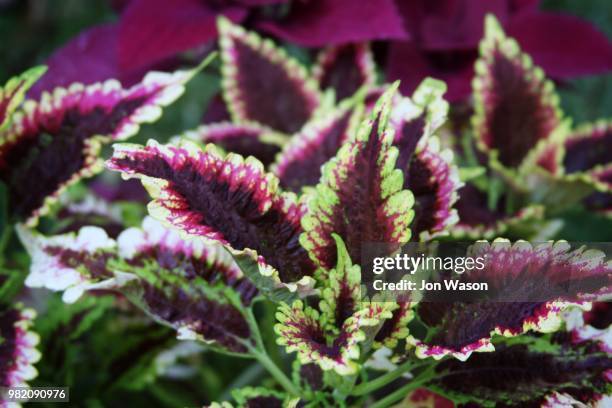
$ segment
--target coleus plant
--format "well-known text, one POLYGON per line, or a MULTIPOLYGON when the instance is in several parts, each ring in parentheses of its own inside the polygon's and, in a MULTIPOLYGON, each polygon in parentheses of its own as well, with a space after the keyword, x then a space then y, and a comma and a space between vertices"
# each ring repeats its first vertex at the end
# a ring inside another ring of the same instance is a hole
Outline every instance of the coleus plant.
MULTIPOLYGON (((606 404, 605 395, 612 393, 609 335, 592 333, 588 326, 563 327, 563 313, 571 309, 590 309, 592 300, 609 295, 612 267, 601 252, 571 248, 563 242, 534 245, 500 239, 471 248, 487 255, 487 264, 480 276, 466 274, 462 279, 492 279, 500 288, 487 304, 417 302, 409 298, 395 300, 362 298, 362 243, 383 242, 392 250, 409 241, 426 241, 468 230, 473 238, 490 238, 507 231, 508 223, 497 219, 513 206, 500 203, 482 175, 463 183, 452 152, 441 139, 448 105, 443 99, 444 83, 427 78, 410 98, 398 94, 397 84, 375 87, 366 46, 324 50, 312 75, 272 44, 222 18, 219 22, 224 94, 233 121, 201 127, 167 144, 118 144, 106 167, 128 178, 139 178, 153 199, 141 227, 128 228, 115 237, 96 225, 49 237, 31 228, 42 211, 34 207, 15 212, 19 236, 33 259, 26 285, 62 291, 65 302, 76 302, 86 291, 115 290, 156 321, 175 330, 179 339, 196 340, 219 352, 258 359, 280 387, 249 387, 232 393, 239 406, 320 406, 357 405, 388 406, 423 386, 465 406, 570 406, 577 403, 606 404), (569 303, 555 297, 537 302, 504 302, 509 282, 530 282, 543 276, 579 287, 585 296, 569 303), (270 356, 255 313, 258 301, 276 308, 275 341, 289 353, 297 352, 291 380, 270 356), (376 377, 366 363, 385 353, 390 371, 376 377), (590 277, 607 277, 607 286, 593 288, 590 277), (321 87, 332 87, 337 98, 322 96, 321 87), (479 204, 464 204, 472 190, 479 204), (500 368, 502 375, 491 375, 491 367, 500 368)), ((489 17, 474 85, 476 104, 473 138, 486 159, 474 163, 502 183, 506 202, 529 201, 542 183, 599 187, 605 180, 608 127, 600 125, 573 133, 562 123, 551 85, 489 17), (509 137, 505 118, 521 137, 509 137), (605 147, 600 150, 584 148, 585 142, 605 147)), ((101 142, 123 139, 122 119, 131 124, 148 117, 138 105, 128 112, 116 109, 144 91, 149 102, 146 81, 99 105, 82 96, 59 117, 76 121, 76 127, 48 126, 43 115, 25 114, 44 110, 26 102, 6 135, 7 147, 0 155, 8 164, 14 142, 36 140, 36 149, 26 169, 34 167, 54 141, 66 138, 88 145, 102 132, 101 142), (90 112, 95 112, 110 130, 90 130, 90 112)), ((106 87, 97 87, 84 95, 99 95, 106 87)), ((13 168, 6 167, 6 180, 12 181, 13 168)))

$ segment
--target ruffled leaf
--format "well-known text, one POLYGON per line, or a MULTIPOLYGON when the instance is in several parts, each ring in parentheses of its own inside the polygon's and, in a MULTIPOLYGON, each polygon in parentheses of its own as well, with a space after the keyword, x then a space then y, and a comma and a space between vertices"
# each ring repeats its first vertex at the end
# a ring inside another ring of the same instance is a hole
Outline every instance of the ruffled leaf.
POLYGON ((108 261, 116 256, 117 245, 115 240, 109 238, 105 231, 101 228, 89 226, 81 228, 78 233, 74 232, 50 237, 47 237, 18 225, 18 233, 31 258, 30 272, 25 282, 27 286, 38 288, 42 287, 55 291, 63 291, 63 300, 68 303, 75 302, 86 290, 116 288, 124 284, 129 277, 125 276, 116 276, 108 265, 108 261))
POLYGON ((47 67, 39 66, 28 70, 20 75, 12 78, 2 87, 0 87, 0 131, 4 129, 10 122, 12 114, 22 102, 28 89, 45 73, 47 67))
POLYGON ((337 100, 342 100, 353 95, 359 89, 363 86, 373 86, 376 81, 376 76, 373 58, 369 45, 365 44, 352 44, 336 47, 330 47, 321 52, 317 58, 317 62, 312 71, 314 77, 318 82, 321 89, 334 89, 337 100))
POLYGON ((506 168, 518 168, 538 145, 547 141, 561 122, 558 97, 555 93, 553 84, 545 78, 543 71, 538 67, 534 67, 529 56, 522 53, 516 41, 506 36, 495 18, 489 14, 486 19, 486 34, 480 46, 480 57, 475 65, 476 75, 473 83, 476 113, 473 118, 474 132, 479 148, 490 154, 493 164, 499 163, 506 168))
POLYGON ((138 133, 140 123, 153 122, 161 116, 163 106, 169 105, 184 92, 184 85, 197 71, 179 71, 172 74, 152 72, 140 83, 129 89, 122 89, 118 82, 113 80, 84 87, 76 83, 67 89, 57 88, 52 94, 44 93, 39 101, 27 101, 21 110, 14 115, 14 122, 0 138, 0 178, 9 188, 11 216, 19 220, 25 220, 30 227, 36 224, 39 216, 49 211, 49 206, 65 188, 83 177, 91 176, 102 169, 102 164, 98 157, 101 143, 124 139, 138 133))
POLYGON ((565 242, 532 245, 522 240, 512 245, 507 240, 497 240, 490 244, 480 241, 469 250, 467 255, 473 258, 484 257, 484 267, 480 270, 476 268, 451 278, 464 282, 486 282, 490 288, 481 296, 474 295, 474 302, 454 301, 445 294, 446 298, 428 302, 427 295, 419 305, 416 314, 429 329, 427 340, 414 340, 417 356, 423 358, 431 356, 437 358, 450 354, 461 360, 467 359, 473 351, 494 351, 491 337, 495 334, 514 337, 530 330, 545 332, 557 330, 561 322, 560 312, 569 306, 609 294, 612 289, 612 262, 606 259, 602 252, 583 248, 573 249, 565 242))
POLYGON ((315 191, 309 192, 307 197, 308 211, 302 220, 305 233, 299 238, 303 247, 309 251, 311 257, 317 264, 325 269, 331 269, 336 263, 336 246, 331 233, 337 233, 346 244, 351 260, 358 263, 361 259, 361 244, 369 242, 377 242, 393 244, 407 241, 410 237, 409 225, 414 214, 411 208, 414 201, 412 194, 409 190, 402 190, 403 180, 402 172, 394 168, 398 152, 392 144, 394 134, 388 124, 390 103, 396 89, 394 85, 381 98, 371 116, 360 125, 356 133, 356 137, 342 147, 335 157, 324 166, 322 178, 315 191))
POLYGON ((359 111, 353 112, 347 107, 335 109, 327 115, 310 122, 301 129, 299 133, 293 136, 277 158, 273 171, 279 178, 282 187, 296 192, 300 192, 303 186, 317 185, 321 176, 321 167, 330 159, 334 157, 344 142, 348 139, 354 128, 354 122, 360 118, 359 111))
MULTIPOLYGON (((30 330, 36 315, 34 310, 17 305, 11 307, 3 306, 0 314, 0 386, 5 387, 26 387, 28 381, 36 377, 38 373, 34 365, 40 358, 42 354, 35 348, 39 342, 39 336, 30 330)), ((5 401, 0 398, 0 403, 4 405, 5 401)))
POLYGON ((255 121, 278 131, 291 134, 299 130, 313 115, 319 104, 320 98, 317 83, 308 78, 305 68, 268 40, 263 40, 255 33, 246 31, 241 27, 234 25, 224 18, 219 18, 218 23, 221 52, 224 96, 234 122, 255 121))
POLYGON ((193 130, 185 132, 180 136, 202 143, 214 143, 226 151, 236 153, 245 157, 249 156, 253 156, 260 160, 266 166, 274 162, 276 156, 280 151, 285 139, 276 134, 271 130, 259 125, 253 123, 247 124, 235 124, 228 122, 223 122, 207 125, 203 125, 193 130))
POLYGON ((337 333, 330 333, 326 331, 320 320, 320 312, 313 308, 304 305, 302 301, 296 300, 292 305, 282 304, 277 313, 278 324, 274 327, 277 334, 277 343, 285 347, 288 352, 297 352, 301 364, 316 363, 323 370, 335 370, 339 375, 353 374, 357 368, 355 361, 360 356, 359 343, 365 340, 365 335, 360 328, 368 324, 370 320, 365 309, 353 315, 343 322, 337 333))
POLYGON ((287 352, 297 351, 300 364, 316 363, 323 370, 334 370, 341 375, 354 373, 358 366, 355 361, 360 355, 359 343, 364 342, 367 338, 364 328, 378 326, 386 319, 392 317, 387 304, 361 300, 361 267, 352 263, 346 247, 339 236, 334 233, 333 238, 338 248, 337 263, 335 268, 319 277, 322 285, 321 298, 317 309, 306 305, 300 300, 296 300, 291 306, 283 302, 277 313, 279 323, 274 327, 278 336, 277 343, 286 347, 287 352))
POLYGON ((496 352, 474 355, 466 363, 450 359, 441 363, 436 368, 437 377, 429 387, 465 406, 552 407, 596 406, 603 396, 612 392, 612 385, 609 374, 612 367, 612 361, 600 342, 573 339, 570 333, 558 333, 549 342, 544 339, 528 336, 496 346, 496 352))
POLYGON ((295 283, 307 285, 315 269, 304 249, 300 247, 298 240, 301 229, 299 222, 304 210, 295 203, 295 196, 278 193, 278 181, 273 175, 264 173, 262 163, 251 157, 246 159, 231 153, 224 157, 217 152, 213 145, 208 145, 204 151, 190 141, 184 141, 163 146, 151 140, 146 147, 134 145, 115 145, 115 154, 108 163, 109 168, 122 172, 125 177, 139 177, 155 201, 149 205, 150 214, 167 224, 178 228, 187 234, 222 243, 236 255, 243 255, 257 263, 262 276, 273 278, 276 283, 293 283, 292 290, 296 289, 295 283))
POLYGON ((146 218, 142 228, 131 228, 123 232, 117 239, 121 261, 111 262, 111 267, 118 271, 135 275, 137 279, 132 280, 121 289, 132 300, 155 319, 169 325, 177 330, 179 339, 201 340, 220 350, 243 354, 248 351, 245 343, 250 341, 251 331, 243 309, 250 304, 257 291, 253 284, 245 278, 228 253, 219 245, 212 245, 196 239, 184 240, 177 231, 167 229, 151 218, 146 218))
POLYGON ((390 348, 394 348, 398 345, 398 341, 407 338, 409 333, 408 328, 408 324, 414 317, 414 313, 413 309, 414 303, 406 300, 399 300, 395 306, 390 306, 392 316, 385 320, 376 335, 374 341, 374 345, 376 348, 384 346, 390 348))
POLYGON ((441 150, 438 138, 430 138, 423 146, 418 148, 404 172, 404 188, 408 189, 413 193, 415 200, 414 208, 415 214, 411 229, 415 239, 428 240, 435 236, 444 234, 458 222, 457 211, 453 208, 458 198, 458 191, 462 184, 459 178, 458 168, 453 164, 453 153, 450 149, 441 150))

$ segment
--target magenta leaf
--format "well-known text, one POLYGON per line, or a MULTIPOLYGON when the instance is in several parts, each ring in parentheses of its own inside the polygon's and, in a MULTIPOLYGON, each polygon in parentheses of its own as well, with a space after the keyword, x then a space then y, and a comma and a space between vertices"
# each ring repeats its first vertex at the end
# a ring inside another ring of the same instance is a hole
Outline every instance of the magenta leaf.
POLYGON ((306 69, 270 41, 261 39, 256 33, 246 31, 241 27, 233 24, 226 19, 220 17, 218 24, 222 62, 222 78, 223 93, 234 122, 238 123, 252 121, 258 122, 275 130, 289 134, 296 132, 311 118, 318 107, 320 97, 316 82, 308 78, 306 69))
POLYGON ((233 21, 241 21, 246 15, 246 10, 239 6, 229 5, 225 7, 221 6, 219 10, 213 5, 205 1, 193 0, 178 0, 171 2, 160 0, 132 0, 126 7, 122 14, 119 24, 118 58, 119 66, 124 70, 132 70, 148 66, 162 59, 171 57, 182 51, 199 46, 217 38, 217 30, 215 24, 217 16, 222 14, 233 21))
POLYGON ((115 154, 108 163, 109 168, 122 172, 124 176, 140 178, 154 200, 149 206, 150 213, 156 218, 181 230, 188 235, 220 242, 237 255, 245 255, 257 263, 262 275, 274 278, 278 285, 293 283, 291 289, 296 290, 295 282, 305 283, 314 272, 314 267, 305 250, 300 247, 298 240, 301 231, 300 222, 304 209, 295 202, 295 196, 278 192, 278 179, 264 172, 262 164, 252 157, 246 159, 231 153, 224 157, 210 143, 204 151, 190 141, 184 141, 162 146, 152 140, 145 147, 136 145, 115 145, 115 154))
POLYGON ((570 306, 608 295, 612 289, 612 265, 602 252, 583 248, 573 249, 564 241, 534 245, 521 240, 512 245, 506 240, 499 239, 490 244, 482 241, 473 245, 467 254, 472 257, 484 257, 485 268, 472 270, 453 278, 465 282, 488 282, 489 288, 486 295, 471 302, 443 300, 428 301, 427 295, 417 307, 417 317, 430 329, 426 339, 414 339, 417 356, 439 358, 449 354, 463 361, 475 351, 494 351, 492 337, 496 334, 515 337, 528 331, 550 332, 558 329, 561 322, 560 313, 570 306), (571 287, 573 295, 562 291, 571 287))
POLYGON ((518 168, 523 164, 529 155, 540 144, 548 141, 561 122, 561 114, 552 82, 546 79, 542 70, 533 66, 529 57, 522 53, 517 43, 513 39, 506 37, 498 23, 492 15, 486 18, 486 33, 480 47, 482 53, 476 64, 476 77, 473 85, 476 105, 473 123, 476 140, 479 148, 490 154, 493 164, 498 163, 507 168, 518 168))
POLYGON ((39 342, 39 336, 30 330, 36 315, 34 309, 24 308, 19 305, 15 305, 10 307, 4 305, 0 311, 0 331, 2 338, 0 345, 0 386, 5 387, 28 387, 26 382, 36 377, 38 373, 34 365, 40 358, 42 354, 35 348, 39 342))
POLYGON ((541 12, 519 13, 509 21, 507 28, 510 35, 517 39, 525 51, 533 57, 535 63, 543 67, 548 75, 556 79, 566 79, 582 75, 603 74, 608 73, 612 68, 612 44, 608 36, 599 30, 591 23, 572 15, 559 13, 541 12), (556 36, 549 36, 550 32, 554 32, 556 36))
POLYGON ((319 83, 321 89, 334 89, 336 98, 339 101, 351 96, 359 89, 363 86, 373 86, 376 81, 376 75, 373 57, 369 45, 365 43, 361 44, 352 44, 336 47, 330 47, 321 52, 318 57, 316 65, 313 68, 313 76, 319 83))
POLYGON ((185 84, 197 71, 179 71, 172 74, 152 72, 140 83, 129 89, 122 89, 118 82, 113 80, 84 87, 80 84, 73 84, 68 89, 58 88, 51 94, 44 92, 39 101, 28 101, 14 116, 14 122, 0 138, 0 180, 7 184, 10 197, 10 210, 11 217, 35 226, 39 217, 49 211, 49 206, 66 187, 85 177, 91 176, 103 168, 98 154, 102 143, 128 138, 138 132, 141 123, 153 122, 161 116, 163 107, 169 105, 183 93, 185 84))
POLYGON ((410 237, 409 225, 413 217, 412 205, 414 201, 412 194, 409 190, 402 190, 403 180, 402 172, 394 168, 398 152, 392 145, 394 134, 387 121, 391 110, 391 100, 395 92, 393 85, 380 99, 370 117, 361 123, 356 132, 356 136, 342 146, 334 158, 324 165, 322 178, 315 190, 309 192, 307 196, 308 210, 302 221, 304 232, 300 239, 303 247, 307 249, 311 257, 317 264, 325 269, 330 269, 335 266, 337 250, 332 233, 338 234, 347 246, 350 257, 354 262, 361 262, 361 247, 363 243, 374 242, 393 244, 407 241, 410 237))
POLYGON ((28 98, 39 99, 43 91, 50 92, 57 87, 63 87, 67 88, 73 83, 77 82, 86 85, 102 82, 109 79, 118 79, 124 87, 134 85, 144 77, 147 68, 131 72, 122 72, 119 68, 117 59, 118 25, 114 23, 106 23, 87 28, 62 46, 53 52, 45 62, 49 69, 32 88, 28 94, 28 98))
POLYGON ((243 124, 234 124, 230 122, 222 122, 208 125, 203 125, 193 130, 183 133, 182 136, 200 143, 213 143, 226 151, 236 153, 245 157, 249 156, 253 156, 260 160, 266 166, 274 162, 276 156, 280 151, 285 139, 271 130, 255 123, 243 124))
POLYGON ((292 4, 288 15, 280 21, 269 20, 258 23, 257 27, 287 41, 304 46, 315 47, 367 41, 375 39, 403 39, 408 36, 404 30, 401 17, 398 13, 395 3, 391 0, 382 0, 374 2, 361 2, 357 3, 351 0, 321 0, 316 2, 297 2, 292 4))

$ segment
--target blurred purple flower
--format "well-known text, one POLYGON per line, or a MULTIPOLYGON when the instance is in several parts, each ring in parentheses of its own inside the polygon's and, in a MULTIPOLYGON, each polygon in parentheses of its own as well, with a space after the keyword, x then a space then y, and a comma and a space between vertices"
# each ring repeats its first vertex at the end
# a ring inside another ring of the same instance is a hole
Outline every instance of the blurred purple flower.
POLYGON ((483 33, 484 16, 488 13, 494 13, 511 37, 516 38, 524 51, 532 56, 536 64, 542 67, 548 76, 558 79, 566 79, 574 76, 609 72, 612 68, 612 45, 605 35, 588 23, 576 17, 562 14, 537 11, 538 0, 443 0, 434 2, 425 0, 395 0, 404 20, 406 30, 411 36, 409 41, 391 41, 387 63, 388 80, 402 79, 401 90, 409 95, 424 76, 431 76, 446 81, 449 89, 447 97, 455 102, 470 95, 474 61, 477 55, 477 47, 483 33))

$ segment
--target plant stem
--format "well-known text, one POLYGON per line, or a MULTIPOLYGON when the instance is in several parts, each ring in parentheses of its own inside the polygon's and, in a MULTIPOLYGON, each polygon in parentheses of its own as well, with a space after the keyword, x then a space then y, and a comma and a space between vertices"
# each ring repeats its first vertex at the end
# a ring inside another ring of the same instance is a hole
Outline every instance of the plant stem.
POLYGON ((277 365, 272 360, 267 353, 259 329, 257 322, 251 309, 246 310, 246 317, 250 327, 254 335, 256 346, 252 345, 249 341, 243 342, 253 356, 257 359, 288 393, 295 396, 299 396, 299 391, 293 383, 277 365))
POLYGON ((276 365, 269 357, 265 351, 261 351, 252 347, 251 351, 252 355, 262 364, 281 386, 290 394, 294 396, 299 396, 299 392, 296 387, 286 375, 283 371, 279 369, 276 365))
POLYGON ((394 370, 387 373, 371 381, 364 383, 360 384, 354 388, 352 394, 357 396, 364 395, 368 394, 384 386, 393 381, 401 376, 405 373, 413 369, 423 365, 425 362, 419 362, 409 361, 399 366, 394 370))
POLYGON ((372 408, 385 408, 389 406, 399 400, 403 398, 411 391, 419 387, 425 383, 430 380, 433 375, 433 369, 428 369, 422 373, 419 377, 412 380, 412 381, 389 394, 382 399, 376 402, 369 407, 372 408))

